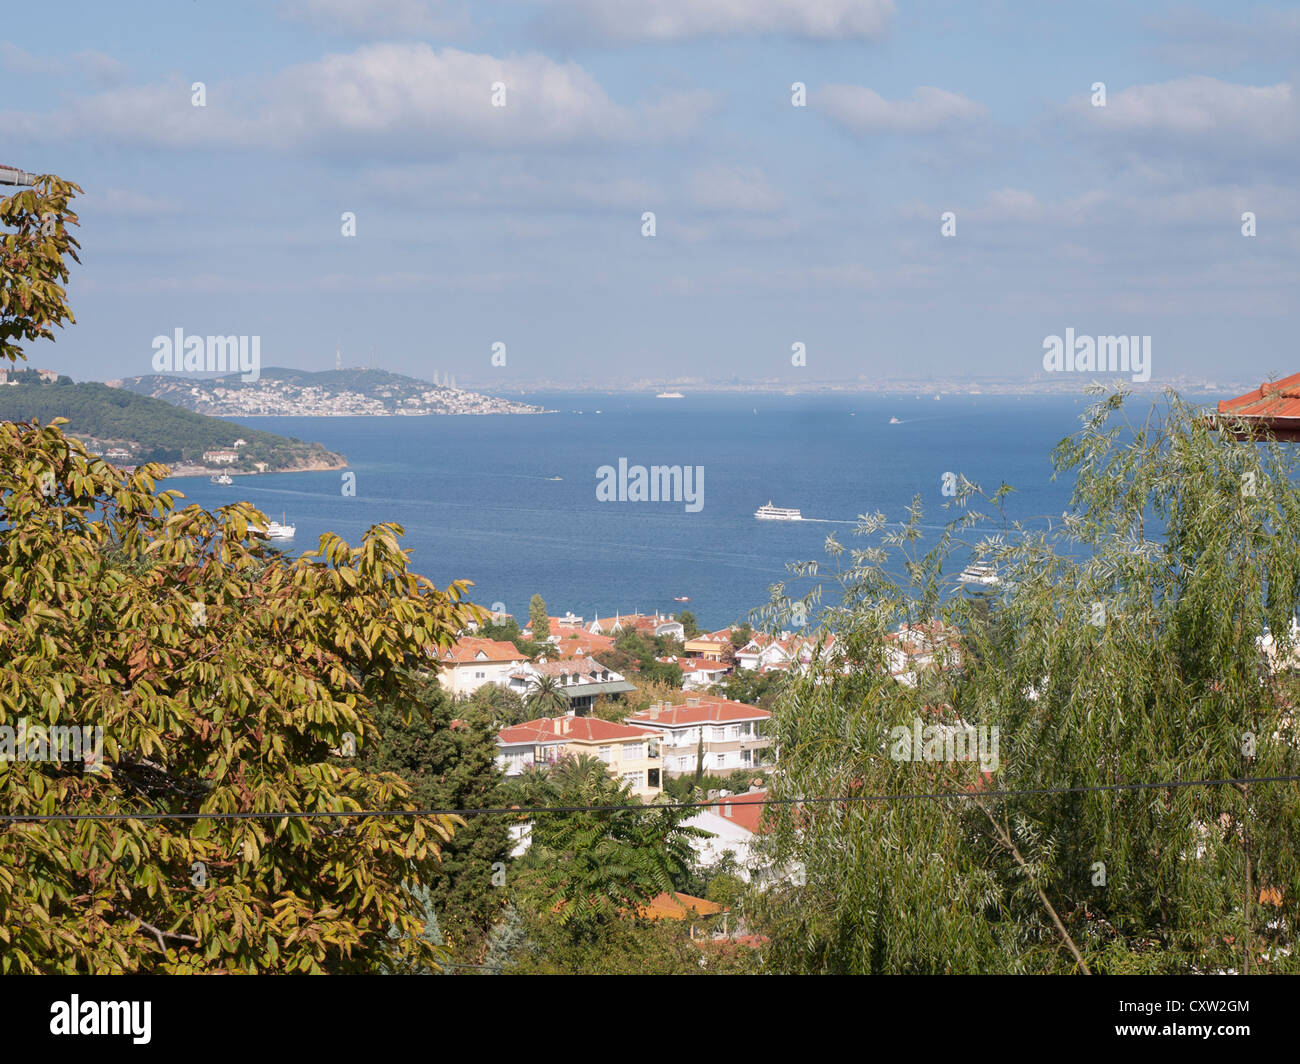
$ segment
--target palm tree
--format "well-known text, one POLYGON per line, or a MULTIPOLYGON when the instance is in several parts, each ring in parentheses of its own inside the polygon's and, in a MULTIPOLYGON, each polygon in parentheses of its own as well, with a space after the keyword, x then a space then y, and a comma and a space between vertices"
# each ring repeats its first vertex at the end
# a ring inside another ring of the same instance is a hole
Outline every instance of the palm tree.
POLYGON ((540 676, 534 679, 525 698, 525 704, 530 711, 540 716, 563 713, 568 709, 568 701, 556 677, 540 676))

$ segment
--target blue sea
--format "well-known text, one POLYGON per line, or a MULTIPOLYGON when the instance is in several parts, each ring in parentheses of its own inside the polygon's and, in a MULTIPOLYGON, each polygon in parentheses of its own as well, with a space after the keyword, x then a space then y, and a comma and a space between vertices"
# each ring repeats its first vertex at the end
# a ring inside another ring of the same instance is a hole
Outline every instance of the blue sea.
POLYGON ((541 593, 552 615, 692 610, 703 628, 740 621, 768 599, 771 584, 789 579, 788 562, 827 559, 824 539, 833 532, 846 547, 866 544, 851 534, 858 514, 882 511, 891 522, 904 522, 913 496, 921 495, 927 536, 934 537, 956 514, 941 491, 944 473, 961 473, 990 493, 1004 481, 1016 490, 1007 503, 1007 516, 1039 528, 1067 508, 1073 478, 1052 479, 1050 454, 1057 441, 1077 431, 1087 398, 951 396, 902 398, 704 394, 673 400, 623 395, 546 395, 527 399, 559 412, 545 415, 305 418, 253 418, 246 425, 320 443, 345 455, 356 478, 356 497, 343 496, 340 471, 236 477, 231 486, 212 485, 206 478, 174 478, 165 483, 208 509, 244 498, 273 518, 297 525, 293 553, 313 549, 326 530, 357 544, 368 525, 388 521, 403 525, 414 569, 442 586, 456 579, 473 580, 472 599, 487 606, 498 602, 523 619, 532 593, 541 593), (596 495, 599 466, 617 466, 621 457, 630 465, 703 466, 703 508, 688 513, 684 502, 600 502, 596 495), (752 514, 766 502, 800 509, 807 520, 797 523, 758 521, 752 514))

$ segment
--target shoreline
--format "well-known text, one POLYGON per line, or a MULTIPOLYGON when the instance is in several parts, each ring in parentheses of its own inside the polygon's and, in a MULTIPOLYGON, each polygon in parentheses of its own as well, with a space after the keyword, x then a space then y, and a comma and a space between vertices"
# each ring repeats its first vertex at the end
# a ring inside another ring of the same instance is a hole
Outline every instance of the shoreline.
MULTIPOLYGON (((312 462, 274 470, 258 471, 237 470, 199 466, 190 464, 167 465, 169 472, 164 479, 193 478, 210 477, 225 474, 233 477, 267 476, 282 473, 313 472, 325 472, 346 469, 349 464, 345 456, 338 456, 338 462, 312 462)), ((137 467, 118 467, 124 469, 137 467)))

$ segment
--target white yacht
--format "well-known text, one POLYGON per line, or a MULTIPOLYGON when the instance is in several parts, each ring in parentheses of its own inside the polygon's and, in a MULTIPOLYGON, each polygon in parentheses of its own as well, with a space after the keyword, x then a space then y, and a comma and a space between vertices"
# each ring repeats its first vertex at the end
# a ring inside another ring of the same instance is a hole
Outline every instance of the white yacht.
POLYGON ((210 477, 210 482, 214 484, 225 485, 229 485, 233 484, 233 479, 226 473, 210 477))
POLYGON ((984 586, 994 586, 999 583, 999 579, 996 566, 992 564, 980 563, 973 563, 963 570, 959 576, 959 582, 967 584, 976 584, 984 586))
POLYGON ((762 506, 755 512, 754 517, 764 520, 798 521, 803 519, 799 509, 775 507, 769 499, 769 503, 762 506))
POLYGON ((265 529, 257 528, 256 530, 262 533, 270 539, 290 539, 294 538, 296 529, 295 525, 280 522, 270 521, 265 529))

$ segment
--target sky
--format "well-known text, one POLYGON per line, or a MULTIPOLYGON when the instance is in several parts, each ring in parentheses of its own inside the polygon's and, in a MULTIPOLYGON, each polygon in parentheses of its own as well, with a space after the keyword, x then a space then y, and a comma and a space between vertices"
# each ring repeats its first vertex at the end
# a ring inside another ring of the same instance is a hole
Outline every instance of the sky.
POLYGON ((1045 337, 1066 334, 1151 336, 1151 376, 1260 381, 1300 370, 1300 188, 1300 8, 1245 2, 1186 4, 986 0, 541 0, 464 4, 451 0, 119 0, 115 3, 45 1, 40 18, 9 20, 0 53, 0 163, 77 182, 82 256, 67 289, 78 323, 28 351, 31 363, 90 380, 150 373, 156 335, 259 335, 263 365, 319 369, 367 363, 429 379, 436 370, 476 384, 689 377, 799 380, 1042 376, 1045 337))

